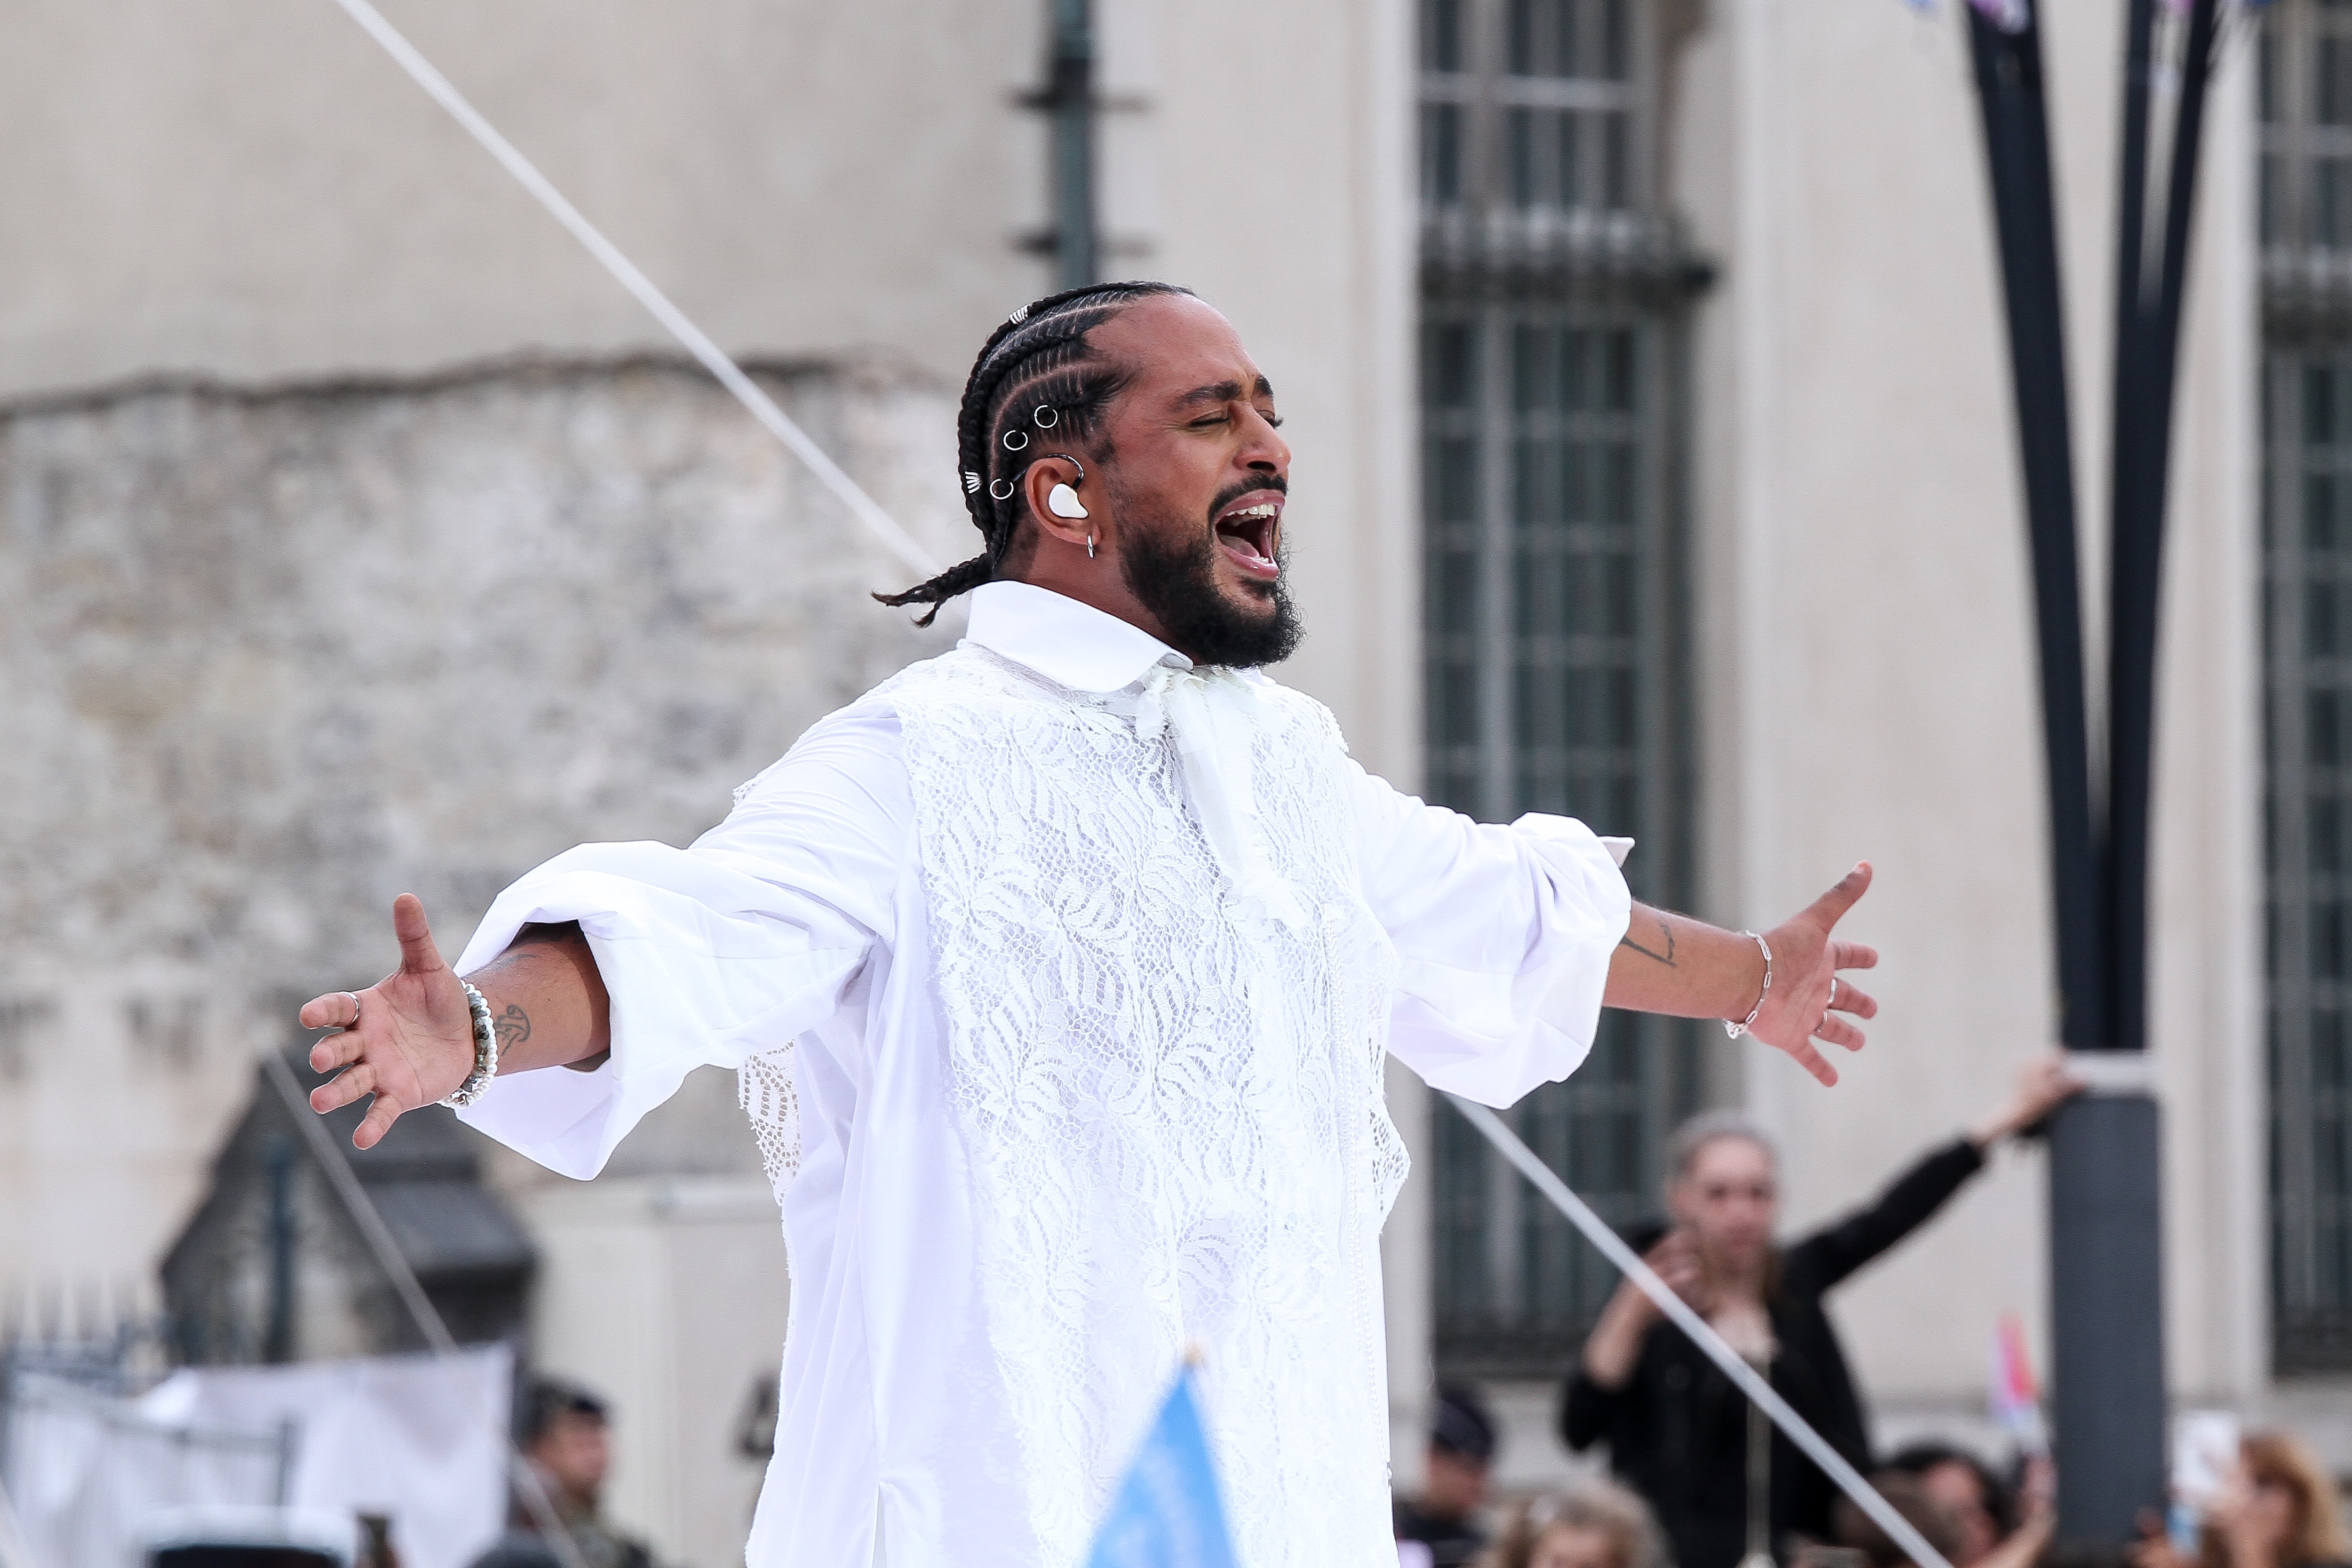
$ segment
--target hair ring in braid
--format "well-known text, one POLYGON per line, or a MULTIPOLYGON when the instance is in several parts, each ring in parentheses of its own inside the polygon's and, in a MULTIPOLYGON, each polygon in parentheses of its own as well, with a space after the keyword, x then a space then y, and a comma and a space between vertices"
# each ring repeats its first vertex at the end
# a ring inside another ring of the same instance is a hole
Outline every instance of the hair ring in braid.
POLYGON ((1026 447, 1028 444, 1028 435, 1024 432, 1016 429, 1006 432, 1002 439, 1005 449, 1017 451, 1026 447))
POLYGON ((1058 411, 1051 405, 1040 405, 1033 411, 1033 421, 1039 428, 1051 428, 1058 425, 1058 411))
POLYGON ((1008 478, 992 481, 989 488, 992 498, 1001 502, 1012 499, 1019 485, 1016 480, 1008 478))

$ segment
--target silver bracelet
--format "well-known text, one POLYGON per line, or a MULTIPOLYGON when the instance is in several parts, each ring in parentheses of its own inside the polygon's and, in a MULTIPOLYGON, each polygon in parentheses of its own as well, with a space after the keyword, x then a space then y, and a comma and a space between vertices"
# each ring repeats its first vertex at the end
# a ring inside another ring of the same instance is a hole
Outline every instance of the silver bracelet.
POLYGON ((475 1050, 475 1068, 459 1087, 437 1103, 453 1108, 467 1108, 478 1100, 497 1074, 499 1053, 497 1036, 487 1000, 472 984, 459 981, 468 1004, 475 1050))
POLYGON ((1763 955, 1764 964, 1763 984, 1756 1005, 1745 1019, 1738 1023, 1724 1019, 1724 1026, 1729 1038, 1736 1040, 1748 1034, 1760 1014, 1769 992, 1772 980, 1773 964, 1772 954, 1768 942, 1762 936, 1751 931, 1743 931, 1740 934, 1755 941, 1763 955))

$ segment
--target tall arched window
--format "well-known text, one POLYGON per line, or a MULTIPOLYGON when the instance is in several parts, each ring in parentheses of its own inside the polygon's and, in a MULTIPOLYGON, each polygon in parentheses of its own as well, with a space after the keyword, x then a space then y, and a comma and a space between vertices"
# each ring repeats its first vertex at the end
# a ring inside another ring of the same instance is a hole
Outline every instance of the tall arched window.
MULTIPOLYGON (((1627 868, 1639 896, 1669 905, 1687 904, 1693 824, 1678 435, 1683 427, 1682 317, 1703 278, 1655 200, 1654 117, 1658 38, 1641 0, 1421 0, 1421 157, 1428 787, 1433 798, 1492 821, 1530 811, 1562 813, 1642 841, 1627 868)), ((1605 1265, 1549 1208, 1524 1201, 1522 1184, 1460 1120, 1441 1107, 1433 1127, 1437 1357, 1448 1372, 1497 1375, 1553 1372, 1575 1348, 1613 1281, 1605 1265)), ((1524 1136, 1606 1215, 1622 1224, 1654 1206, 1663 1137, 1696 1099, 1695 1036, 1677 1022, 1609 1014, 1591 1060, 1572 1079, 1533 1094, 1511 1114, 1524 1136)))

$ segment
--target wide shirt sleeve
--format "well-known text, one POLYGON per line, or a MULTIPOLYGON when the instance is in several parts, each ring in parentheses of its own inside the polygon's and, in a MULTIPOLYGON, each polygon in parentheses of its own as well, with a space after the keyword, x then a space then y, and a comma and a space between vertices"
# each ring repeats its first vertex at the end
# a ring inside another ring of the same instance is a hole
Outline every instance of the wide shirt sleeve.
POLYGON ((1432 1085, 1491 1106, 1509 1106, 1539 1084, 1564 1079, 1581 1064, 1593 1041, 1612 955, 1627 929, 1632 900, 1619 865, 1631 841, 1602 837, 1571 818, 1532 813, 1506 826, 1487 825, 1405 795, 1350 763, 1354 813, 1366 899, 1397 951, 1400 986, 1391 1016, 1390 1050, 1432 1085))
POLYGON ((585 1180, 600 1171, 624 1136, 699 1066, 738 1068, 748 1057, 785 1045, 840 1012, 876 949, 893 941, 893 892, 911 839, 912 811, 895 716, 884 710, 851 709, 823 721, 741 793, 730 816, 686 849, 648 842, 584 845, 558 856, 519 879, 494 902, 457 964, 462 974, 493 961, 528 923, 579 922, 610 997, 611 1056, 590 1072, 553 1068, 499 1077, 460 1119, 558 1173, 585 1180))

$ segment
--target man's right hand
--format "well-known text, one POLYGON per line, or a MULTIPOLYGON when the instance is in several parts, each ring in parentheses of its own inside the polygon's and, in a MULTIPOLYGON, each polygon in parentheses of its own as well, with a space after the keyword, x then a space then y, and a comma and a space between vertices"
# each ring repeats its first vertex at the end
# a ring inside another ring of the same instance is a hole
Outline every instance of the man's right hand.
POLYGON ((313 1046, 310 1063, 317 1072, 341 1072, 310 1096, 312 1110, 324 1114, 373 1094, 373 1103, 353 1135, 354 1147, 365 1150, 380 1142, 401 1114, 437 1101, 460 1086, 475 1066, 475 1052, 468 1005, 457 976, 441 961, 419 899, 404 893, 393 905, 394 928, 402 952, 399 969, 362 993, 333 992, 314 998, 301 1008, 299 1020, 305 1028, 341 1027, 313 1046))

